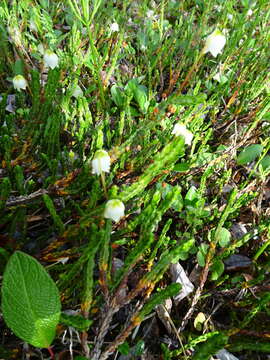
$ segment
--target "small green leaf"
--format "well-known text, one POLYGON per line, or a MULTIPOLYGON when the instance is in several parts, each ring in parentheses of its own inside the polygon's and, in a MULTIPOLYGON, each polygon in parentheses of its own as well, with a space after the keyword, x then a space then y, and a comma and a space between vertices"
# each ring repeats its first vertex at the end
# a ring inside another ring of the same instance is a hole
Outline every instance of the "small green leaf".
POLYGON ((195 205, 195 203, 196 203, 198 199, 198 195, 197 190, 195 186, 191 186, 187 193, 185 197, 185 205, 195 205))
POLYGON ((148 99, 147 90, 144 86, 140 85, 139 85, 134 94, 134 97, 137 102, 142 113, 145 114, 147 111, 150 103, 149 103, 148 99))
POLYGON ((237 160, 237 164, 240 165, 245 165, 254 160, 258 157, 263 150, 263 146, 258 144, 254 144, 247 147, 238 155, 237 160))
POLYGON ((196 166, 202 166, 209 163, 217 157, 218 156, 214 154, 209 152, 204 152, 199 154, 196 162, 196 166))
POLYGON ((142 85, 139 85, 139 83, 138 79, 133 79, 129 81, 126 87, 127 91, 131 93, 138 104, 141 111, 141 112, 145 114, 147 111, 150 104, 150 103, 148 100, 148 92, 146 87, 142 85))
POLYGON ((178 105, 189 106, 203 103, 206 99, 207 98, 206 94, 198 94, 196 95, 172 95, 169 99, 168 97, 168 102, 178 105))
POLYGON ((143 354, 145 348, 145 344, 143 340, 139 340, 137 344, 135 345, 134 354, 135 356, 139 356, 143 354))
POLYGON ((206 257, 209 246, 208 244, 204 244, 204 243, 200 245, 199 250, 197 254, 197 259, 199 266, 203 267, 205 264, 205 257, 206 257))
POLYGON ((215 281, 216 280, 221 276, 224 271, 224 265, 222 261, 220 260, 215 260, 211 268, 211 272, 212 272, 211 276, 211 280, 215 281))
POLYGON ((199 250, 197 254, 197 261, 199 265, 199 266, 204 267, 205 263, 205 255, 199 250))
POLYGON ((222 227, 215 235, 216 240, 219 244, 221 247, 225 247, 229 244, 231 239, 231 235, 229 231, 225 228, 222 227))
POLYGON ((187 259, 189 255, 189 253, 188 252, 184 252, 184 251, 179 254, 179 259, 183 261, 187 260, 187 259))
POLYGON ((7 324, 16 335, 23 340, 34 346, 42 348, 49 347, 55 336, 56 327, 59 321, 60 315, 61 304, 58 290, 55 284, 44 268, 32 257, 21 252, 17 251, 11 256, 6 267, 3 278, 2 295, 2 305, 3 317, 7 324))
POLYGON ((189 170, 190 166, 190 164, 186 162, 178 164, 176 164, 173 169, 173 171, 178 172, 184 172, 189 170))
POLYGON ((206 321, 206 318, 204 314, 205 313, 199 312, 194 321, 194 326, 196 330, 201 331, 202 331, 204 322, 206 321))
POLYGON ((270 168, 270 155, 266 155, 260 162, 259 164, 262 166, 263 170, 266 170, 270 168))
POLYGON ((120 345, 117 349, 122 355, 128 355, 130 351, 130 347, 128 343, 126 342, 124 342, 124 343, 120 345))
POLYGON ((119 108, 123 108, 125 103, 125 95, 123 91, 121 91, 121 90, 118 86, 114 84, 111 88, 111 92, 112 98, 114 102, 119 108))
MULTIPOLYGON (((177 186, 173 186, 167 183, 163 182, 163 184, 159 184, 157 187, 160 191, 161 189, 162 198, 165 199, 167 195, 168 194, 176 190, 177 186)), ((181 194, 179 193, 172 205, 173 210, 180 212, 182 210, 183 206, 183 200, 181 194)))
POLYGON ((77 330, 82 331, 87 331, 89 328, 93 321, 85 318, 82 316, 78 314, 79 315, 69 315, 65 313, 61 313, 61 316, 59 322, 68 326, 71 326, 77 330))

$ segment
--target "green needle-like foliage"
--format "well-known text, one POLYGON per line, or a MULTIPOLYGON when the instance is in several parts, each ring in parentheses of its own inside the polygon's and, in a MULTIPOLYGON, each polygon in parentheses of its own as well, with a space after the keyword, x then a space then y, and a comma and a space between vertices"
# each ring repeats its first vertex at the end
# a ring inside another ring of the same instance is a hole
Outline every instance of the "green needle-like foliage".
POLYGON ((141 321, 158 305, 162 304, 168 298, 175 296, 180 291, 181 287, 181 285, 176 283, 170 285, 165 289, 164 289, 157 293, 151 296, 146 305, 145 304, 136 317, 136 318, 141 320, 141 321))
MULTIPOLYGON (((59 358, 68 352, 93 360, 106 360, 116 356, 179 359, 208 359, 221 348, 238 353, 240 359, 263 358, 269 347, 266 342, 270 325, 268 303, 269 246, 270 104, 269 68, 270 10, 268 0, 246 1, 185 1, 162 0, 151 1, 77 0, 60 1, 40 0, 1 0, 0 8, 0 280, 15 250, 28 254, 48 271, 53 282, 57 284, 63 312, 60 328, 55 332, 55 323, 48 343, 51 357, 59 358), (182 287, 179 306, 173 300, 168 327, 157 319, 163 315, 154 308, 179 292, 179 283, 182 287), (93 161, 97 150, 107 151, 107 163, 100 172, 93 161), (180 346, 176 349, 161 343, 167 337, 177 337, 180 346), (199 311, 207 320, 193 331, 199 311), (145 348, 136 354, 137 345, 143 341, 145 348), (175 280, 173 272, 178 266, 181 271, 175 280), (152 335, 152 331, 159 332, 158 342, 152 335), (107 204, 119 204, 108 211, 107 204)), ((5 358, 29 356, 6 327, 21 317, 11 308, 7 324, 3 325, 2 347, 11 351, 5 358)), ((29 271, 20 272, 21 283, 31 284, 29 271)), ((35 303, 38 307, 42 284, 37 284, 35 303)), ((40 329, 45 319, 38 318, 37 324, 28 327, 40 329)), ((19 292, 13 300, 13 304, 20 304, 19 292)), ((37 356, 48 357, 45 349, 37 356)), ((15 283, 17 273, 11 268, 15 283)))

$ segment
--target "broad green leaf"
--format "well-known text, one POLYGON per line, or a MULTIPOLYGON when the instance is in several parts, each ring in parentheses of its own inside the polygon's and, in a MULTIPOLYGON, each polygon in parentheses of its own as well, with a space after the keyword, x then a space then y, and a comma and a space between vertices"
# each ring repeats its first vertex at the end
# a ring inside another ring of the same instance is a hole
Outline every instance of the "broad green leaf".
POLYGON ((3 278, 2 295, 2 308, 4 319, 13 332, 21 339, 36 347, 44 348, 50 346, 55 336, 55 332, 60 316, 61 304, 58 290, 55 284, 44 268, 32 257, 21 252, 17 251, 11 256, 6 267, 3 278))
POLYGON ((225 228, 222 227, 215 235, 216 241, 218 242, 221 247, 225 247, 230 243, 231 235, 229 231, 225 228))
POLYGON ((260 154, 263 150, 263 146, 258 144, 254 144, 247 147, 238 155, 237 160, 237 164, 242 165, 248 164, 250 162, 256 159, 260 154))

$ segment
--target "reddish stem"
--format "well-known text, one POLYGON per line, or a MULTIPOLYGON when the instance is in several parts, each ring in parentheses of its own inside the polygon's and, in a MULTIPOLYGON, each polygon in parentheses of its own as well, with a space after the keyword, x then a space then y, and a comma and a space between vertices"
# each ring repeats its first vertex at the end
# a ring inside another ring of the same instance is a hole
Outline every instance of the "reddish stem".
POLYGON ((51 347, 48 347, 47 349, 51 357, 51 359, 54 359, 55 358, 54 353, 51 347))

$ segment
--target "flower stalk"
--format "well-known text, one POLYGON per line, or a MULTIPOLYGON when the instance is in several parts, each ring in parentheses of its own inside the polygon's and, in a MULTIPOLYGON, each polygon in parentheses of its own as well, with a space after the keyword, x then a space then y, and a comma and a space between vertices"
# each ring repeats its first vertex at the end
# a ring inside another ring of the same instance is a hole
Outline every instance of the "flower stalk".
POLYGON ((217 29, 207 37, 206 40, 205 44, 199 55, 190 69, 184 80, 180 86, 179 90, 177 92, 179 95, 189 82, 191 78, 193 73, 197 71, 199 63, 202 57, 208 52, 209 52, 215 57, 220 53, 222 52, 223 46, 224 48, 226 42, 226 38, 222 33, 220 30, 217 29))
POLYGON ((110 157, 106 151, 102 150, 97 150, 92 161, 92 174, 96 174, 101 176, 101 180, 102 186, 103 187, 106 198, 107 198, 107 192, 105 178, 105 172, 110 172, 110 157))

